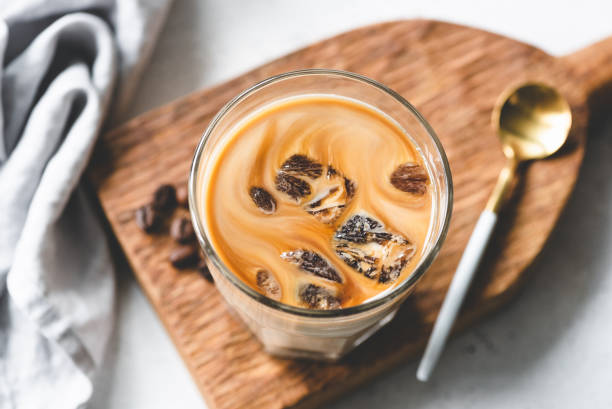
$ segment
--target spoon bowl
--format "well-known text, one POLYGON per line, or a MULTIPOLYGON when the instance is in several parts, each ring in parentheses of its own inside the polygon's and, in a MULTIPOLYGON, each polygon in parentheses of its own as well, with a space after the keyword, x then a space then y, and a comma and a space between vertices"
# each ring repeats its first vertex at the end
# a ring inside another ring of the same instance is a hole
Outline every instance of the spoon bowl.
POLYGON ((554 154, 566 141, 571 125, 571 112, 569 104, 559 92, 547 85, 530 83, 520 86, 501 96, 498 103, 493 111, 493 124, 498 130, 505 155, 518 161, 541 159, 554 154))

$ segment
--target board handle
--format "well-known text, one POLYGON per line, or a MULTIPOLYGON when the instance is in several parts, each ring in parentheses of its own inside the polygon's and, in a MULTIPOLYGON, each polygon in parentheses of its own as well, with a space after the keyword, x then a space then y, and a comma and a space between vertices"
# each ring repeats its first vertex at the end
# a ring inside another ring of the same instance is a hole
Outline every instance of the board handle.
POLYGON ((596 115, 601 113, 601 109, 609 105, 612 100, 612 37, 609 37, 569 55, 562 58, 569 67, 576 79, 583 84, 588 97, 588 104, 592 115, 596 115))

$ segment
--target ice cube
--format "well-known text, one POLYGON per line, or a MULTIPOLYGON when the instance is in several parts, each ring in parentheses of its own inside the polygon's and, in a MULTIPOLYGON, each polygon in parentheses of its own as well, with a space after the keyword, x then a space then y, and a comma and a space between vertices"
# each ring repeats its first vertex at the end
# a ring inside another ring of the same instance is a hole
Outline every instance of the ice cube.
POLYGON ((329 224, 333 223, 341 215, 352 198, 355 191, 355 184, 349 179, 338 172, 333 167, 329 166, 325 176, 312 184, 313 194, 303 206, 304 209, 322 223, 329 224))
POLYGON ((340 300, 336 297, 328 290, 320 286, 309 284, 301 288, 298 295, 301 301, 309 308, 327 310, 340 308, 341 306, 340 300))
POLYGON ((281 254, 281 258, 298 266, 302 270, 316 276, 332 281, 340 283, 343 282, 339 274, 330 263, 317 253, 313 251, 302 249, 296 249, 298 250, 288 251, 281 254))
POLYGON ((413 256, 415 252, 415 247, 410 241, 400 235, 387 231, 382 223, 370 216, 356 213, 341 226, 336 231, 332 240, 335 252, 345 263, 358 272, 369 278, 374 279, 381 283, 391 283, 397 280, 404 268, 413 256))
POLYGON ((277 280, 271 273, 266 270, 259 270, 256 275, 256 280, 258 288, 269 298, 279 301, 281 297, 281 291, 280 286, 277 280))

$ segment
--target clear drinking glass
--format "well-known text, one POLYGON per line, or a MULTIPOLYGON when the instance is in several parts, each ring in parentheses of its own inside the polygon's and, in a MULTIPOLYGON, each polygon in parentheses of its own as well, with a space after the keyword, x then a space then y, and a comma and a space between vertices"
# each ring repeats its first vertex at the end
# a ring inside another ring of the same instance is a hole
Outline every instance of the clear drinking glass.
POLYGON ((280 356, 332 360, 338 359, 368 338, 393 318, 399 307, 434 260, 446 236, 452 209, 452 183, 450 170, 444 150, 431 127, 414 107, 398 94, 378 82, 357 74, 337 70, 311 69, 281 74, 263 81, 241 93, 220 110, 204 133, 194 155, 189 182, 189 204, 194 227, 199 241, 207 257, 208 266, 218 289, 229 306, 257 337, 269 353, 280 356), (232 273, 220 259, 208 238, 208 227, 203 212, 204 198, 206 194, 205 181, 213 165, 215 148, 225 143, 225 139, 236 124, 264 106, 279 100, 303 95, 330 95, 353 99, 379 109, 398 123, 412 139, 422 155, 432 177, 431 183, 434 207, 428 235, 419 264, 408 278, 380 296, 359 305, 337 310, 312 310, 280 303, 257 292, 232 273))

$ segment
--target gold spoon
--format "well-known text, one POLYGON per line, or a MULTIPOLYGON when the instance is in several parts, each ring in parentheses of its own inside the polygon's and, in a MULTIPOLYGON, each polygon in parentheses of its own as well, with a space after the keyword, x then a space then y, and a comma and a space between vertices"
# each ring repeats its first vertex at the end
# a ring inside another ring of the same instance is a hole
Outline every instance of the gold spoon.
POLYGON ((484 210, 480 216, 461 259, 434 326, 424 354, 417 371, 417 378, 422 381, 428 380, 441 354, 466 293, 473 278, 497 220, 498 214, 505 200, 518 166, 519 162, 545 158, 555 153, 566 141, 571 125, 571 112, 568 102, 553 88, 542 84, 528 83, 503 94, 494 108, 492 116, 493 124, 498 132, 507 161, 499 176, 497 183, 484 210))

